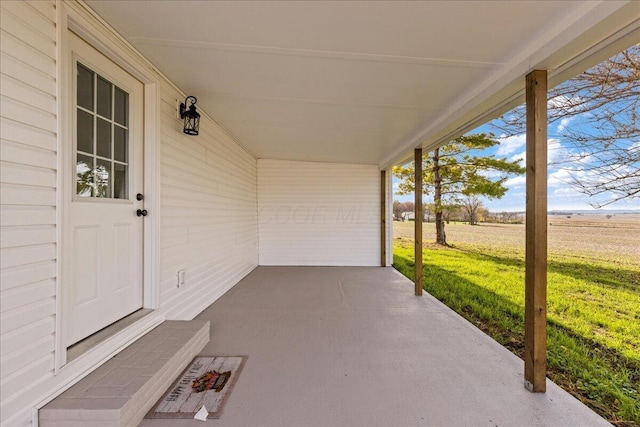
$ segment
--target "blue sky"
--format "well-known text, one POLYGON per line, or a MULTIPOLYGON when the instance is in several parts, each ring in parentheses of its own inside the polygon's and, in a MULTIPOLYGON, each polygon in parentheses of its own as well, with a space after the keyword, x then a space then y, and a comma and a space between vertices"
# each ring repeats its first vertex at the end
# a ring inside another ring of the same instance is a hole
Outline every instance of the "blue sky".
MULTIPOLYGON (((590 205, 594 200, 574 189, 569 183, 570 176, 568 171, 550 165, 548 172, 548 210, 585 210, 594 208, 590 205)), ((525 211, 525 175, 510 178, 506 183, 509 190, 502 199, 494 200, 482 199, 484 206, 493 211, 525 211)), ((577 118, 563 119, 548 126, 548 151, 549 163, 553 162, 573 149, 558 136, 563 127, 580 126, 585 125, 577 118)), ((524 167, 526 135, 521 134, 506 138, 499 138, 500 144, 483 152, 482 155, 493 155, 511 160, 523 159, 521 163, 524 167)), ((602 209, 640 209, 640 199, 629 201, 623 201, 609 205, 602 209)), ((413 195, 400 196, 395 194, 398 181, 394 176, 394 198, 403 201, 413 201, 413 195)), ((489 133, 495 130, 487 123, 469 133, 489 133)), ((425 196, 425 202, 433 201, 429 196, 425 196)), ((574 172, 578 174, 582 172, 574 172)))

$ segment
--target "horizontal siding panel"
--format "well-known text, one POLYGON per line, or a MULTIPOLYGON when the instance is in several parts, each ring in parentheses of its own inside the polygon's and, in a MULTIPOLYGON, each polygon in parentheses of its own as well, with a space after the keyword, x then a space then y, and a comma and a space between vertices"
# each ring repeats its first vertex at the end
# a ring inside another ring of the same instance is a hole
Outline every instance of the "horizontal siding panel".
POLYGON ((28 325, 34 321, 55 314, 55 298, 46 298, 29 304, 16 309, 0 313, 0 334, 4 334, 28 325))
MULTIPOLYGON (((8 425, 12 427, 32 427, 32 415, 31 411, 26 411, 22 411, 17 413, 14 410, 12 413, 14 416, 3 421, 8 425)), ((15 400, 9 405, 7 405, 1 410, 12 411, 12 407, 20 407, 15 404, 15 400)), ((35 388, 36 393, 37 392, 38 388, 35 388)))
POLYGON ((167 227, 167 229, 177 227, 182 227, 186 226, 190 232, 207 226, 208 225, 217 223, 221 221, 230 226, 230 228, 234 233, 236 229, 235 225, 242 225, 247 223, 247 221, 255 221, 255 209, 253 213, 241 212, 235 215, 227 215, 227 217, 219 220, 217 218, 197 217, 168 217, 163 220, 163 225, 167 227))
POLYGON ((37 205, 54 206, 56 202, 56 193, 55 188, 48 188, 7 184, 3 183, 0 187, 0 202, 4 205, 37 205))
POLYGON ((0 180, 5 183, 43 187, 54 188, 56 187, 56 171, 52 169, 35 167, 19 164, 0 161, 0 180))
POLYGON ((49 279, 44 281, 30 284, 16 288, 10 289, 3 292, 3 296, 0 305, 0 312, 5 312, 25 306, 25 301, 32 302, 55 297, 56 283, 54 279, 49 279))
POLYGON ((53 371, 43 373, 43 375, 32 383, 24 383, 22 388, 19 389, 6 400, 2 401, 0 405, 0 424, 4 427, 5 425, 11 427, 32 427, 32 408, 36 403, 34 396, 41 396, 44 388, 46 391, 47 384, 54 378, 53 371))
POLYGON ((55 225, 56 221, 56 209, 52 206, 0 206, 0 213, 2 220, 1 224, 3 227, 32 225, 55 225))
MULTIPOLYGON (((192 207, 189 210, 185 209, 184 202, 177 198, 172 199, 166 198, 162 201, 163 223, 164 226, 164 217, 172 221, 197 219, 203 219, 208 222, 210 219, 207 217, 214 214, 209 207, 200 205, 192 207)), ((244 221, 246 216, 256 217, 257 213, 257 207, 255 203, 250 204, 243 202, 247 204, 240 205, 228 206, 227 210, 231 213, 235 212, 234 219, 237 215, 239 220, 244 221)), ((172 223, 167 222, 167 226, 172 223)))
POLYGON ((33 107, 50 114, 56 114, 56 99, 53 95, 43 92, 38 89, 12 77, 2 74, 0 77, 0 92, 2 96, 6 96, 10 98, 22 100, 29 100, 29 102, 33 107))
MULTIPOLYGON (((194 150, 190 146, 189 148, 171 144, 167 144, 163 149, 163 163, 172 166, 180 168, 185 166, 185 161, 193 167, 198 174, 202 174, 206 176, 216 176, 220 175, 222 171, 234 171, 234 176, 243 177, 247 180, 251 180, 252 176, 249 171, 242 169, 248 166, 239 164, 221 158, 218 163, 211 159, 211 154, 208 159, 206 154, 198 154, 198 151, 194 150)), ((226 176, 227 180, 229 180, 229 176, 226 176)))
MULTIPOLYGON (((164 115, 161 130, 163 137, 162 153, 164 158, 166 158, 166 150, 173 148, 185 153, 183 154, 195 161, 193 163, 200 162, 204 163, 203 159, 207 151, 205 147, 200 143, 193 141, 184 141, 181 135, 172 135, 176 131, 174 126, 166 122, 170 120, 168 115, 164 115)), ((179 122, 181 127, 181 122, 179 122)))
MULTIPOLYGON (((16 15, 11 13, 7 10, 4 0, 1 4, 3 11, 1 19, 2 30, 9 34, 18 40, 22 40, 25 44, 34 48, 46 55, 52 58, 56 58, 56 46, 55 39, 46 35, 40 31, 36 30, 33 26, 26 25, 24 20, 18 18, 23 12, 16 15)), ((42 26, 46 30, 55 32, 55 26, 46 24, 42 26)), ((32 9, 24 3, 22 9, 27 11, 32 9)), ((5 2, 8 4, 19 4, 24 2, 5 2)), ((20 52, 16 52, 18 55, 20 52)))
POLYGON ((204 186, 204 189, 214 183, 203 184, 203 180, 211 179, 216 181, 216 187, 222 186, 234 188, 234 190, 251 192, 251 187, 255 187, 255 176, 245 176, 238 174, 233 181, 229 181, 229 177, 218 173, 213 173, 207 169, 201 170, 195 170, 187 168, 184 163, 175 158, 170 158, 162 164, 166 170, 166 180, 173 185, 179 185, 183 187, 192 188, 195 186, 204 186))
MULTIPOLYGON (((40 225, 36 226, 14 226, 2 227, 2 235, 0 238, 0 248, 24 247, 25 246, 37 245, 51 243, 55 243, 56 235, 56 229, 54 225, 40 225)), ((24 264, 30 263, 28 259, 25 259, 23 263, 24 264)))
POLYGON ((377 166, 300 162, 272 160, 258 160, 259 227, 260 265, 361 265, 370 266, 379 265, 380 247, 380 176, 377 166))
POLYGON ((224 264, 229 261, 224 259, 224 255, 232 251, 253 253, 256 245, 256 240, 253 233, 247 233, 243 235, 239 234, 230 238, 230 241, 225 244, 213 244, 211 236, 199 239, 189 239, 186 235, 182 241, 177 236, 172 240, 168 240, 161 246, 162 259, 167 261, 163 266, 162 271, 174 274, 185 265, 191 265, 198 262, 208 262, 212 260, 224 264), (199 254, 190 257, 184 255, 185 251, 199 252, 199 254))
MULTIPOLYGON (((54 22, 39 12, 33 5, 34 1, 3 1, 2 6, 3 12, 2 27, 17 31, 25 35, 31 33, 34 37, 37 36, 44 41, 55 42, 56 35, 54 22)), ((39 40, 34 38, 34 44, 39 44, 39 40)))
POLYGON ((19 371, 21 367, 30 365, 49 353, 48 349, 52 349, 55 348, 55 338, 54 334, 50 334, 40 339, 34 339, 18 351, 4 355, 0 365, 0 381, 1 381, 10 376, 15 372, 19 371))
POLYGON ((25 385, 36 384, 41 383, 44 378, 52 373, 54 368, 54 356, 52 352, 48 352, 45 356, 28 365, 22 369, 14 372, 13 374, 0 381, 0 389, 1 387, 0 397, 4 403, 13 399, 25 389, 25 385))
POLYGON ((235 202, 242 204, 250 203, 251 197, 251 193, 239 194, 231 190, 211 189, 207 191, 198 192, 193 189, 187 188, 174 188, 167 184, 162 187, 161 195, 165 201, 164 206, 172 206, 172 201, 179 206, 189 206, 213 209, 215 213, 222 212, 228 209, 232 209, 234 205, 230 203, 235 202), (226 201, 222 204, 220 200, 226 201))
POLYGON ((48 87, 51 81, 55 81, 56 71, 56 62, 55 58, 27 44, 24 40, 16 38, 12 35, 2 31, 0 34, 0 41, 2 45, 1 51, 14 61, 4 64, 0 68, 2 74, 8 76, 29 86, 33 86, 33 84, 29 79, 30 76, 38 76, 37 81, 48 87), (17 74, 21 71, 27 70, 28 72, 24 74, 17 74))
POLYGON ((3 97, 0 101, 0 111, 2 111, 3 116, 11 120, 23 123, 29 123, 29 125, 51 132, 56 132, 57 126, 56 115, 51 113, 45 112, 21 101, 6 97, 3 97))
POLYGON ((54 1, 30 0, 25 2, 44 17, 51 25, 55 25, 56 17, 56 9, 54 1))
MULTIPOLYGON (((10 140, 12 143, 24 146, 44 150, 50 153, 57 151, 57 144, 56 133, 37 129, 21 123, 2 118, 0 121, 2 132, 3 145, 10 140)), ((10 160, 4 157, 8 155, 3 151, 2 160, 10 160)))
POLYGON ((3 269, 0 272, 0 290, 5 291, 21 286, 54 278, 56 277, 56 262, 52 260, 31 264, 30 264, 3 269))
POLYGON ((48 75, 44 73, 37 68, 37 62, 32 65, 22 61, 30 59, 27 57, 19 59, 3 52, 0 55, 1 65, 0 72, 5 75, 12 77, 17 80, 28 83, 31 86, 45 93, 52 94, 56 94, 56 84, 55 75, 48 75))
POLYGON ((0 335, 0 346, 2 349, 3 355, 12 353, 18 351, 28 345, 34 340, 38 340, 55 332, 55 316, 50 315, 39 319, 34 319, 29 325, 15 330, 11 332, 0 335))
POLYGON ((16 142, 2 140, 2 144, 0 147, 0 158, 4 161, 20 164, 24 164, 33 166, 37 166, 45 168, 56 169, 56 154, 55 152, 16 142))
POLYGON ((161 269, 162 277, 175 277, 175 271, 173 271, 172 265, 183 267, 193 267, 197 270, 201 265, 216 266, 221 269, 227 268, 230 263, 225 263, 225 259, 232 259, 226 257, 230 254, 235 255, 253 247, 253 241, 248 235, 242 236, 238 235, 231 238, 229 244, 223 247, 219 245, 212 245, 206 241, 192 242, 189 243, 192 247, 200 250, 199 254, 192 257, 186 257, 182 254, 176 251, 163 251, 163 255, 168 262, 161 269))
POLYGON ((188 258, 176 251, 163 251, 163 258, 166 262, 161 269, 161 277, 170 279, 174 283, 176 275, 175 267, 179 265, 179 269, 206 264, 216 266, 219 268, 228 268, 230 264, 225 263, 226 254, 231 253, 241 253, 252 250, 253 246, 253 236, 247 235, 242 237, 238 236, 235 243, 230 244, 225 247, 215 251, 211 246, 205 243, 203 246, 201 241, 197 244, 189 243, 201 248, 200 254, 196 256, 188 258))
MULTIPOLYGON (((160 241, 160 248, 168 250, 172 248, 175 250, 181 250, 188 251, 189 249, 187 245, 189 242, 188 236, 184 235, 171 237, 164 236, 164 229, 160 241)), ((175 268, 176 272, 179 268, 175 268)))
POLYGON ((55 243, 50 243, 31 246, 11 247, 0 249, 0 256, 2 260, 1 265, 2 268, 9 268, 31 263, 35 263, 52 260, 56 258, 56 247, 55 243))
MULTIPOLYGON (((207 170, 214 173, 222 168, 233 168, 235 175, 248 177, 254 176, 255 160, 251 158, 248 162, 246 158, 247 154, 243 151, 234 150, 229 148, 228 144, 213 140, 211 145, 206 147, 200 143, 193 143, 186 145, 179 140, 168 137, 163 148, 166 150, 173 149, 191 156, 195 153, 199 153, 199 160, 208 165, 217 165, 220 167, 214 169, 208 168, 207 170)), ((201 132, 199 139, 206 136, 206 132, 201 132)), ((173 158, 169 154, 168 159, 173 158)), ((167 131, 167 128, 162 129, 167 131)))
POLYGON ((173 238, 179 236, 186 236, 188 233, 188 227, 185 225, 181 225, 179 226, 169 227, 167 226, 163 227, 163 233, 164 237, 171 238, 173 238))

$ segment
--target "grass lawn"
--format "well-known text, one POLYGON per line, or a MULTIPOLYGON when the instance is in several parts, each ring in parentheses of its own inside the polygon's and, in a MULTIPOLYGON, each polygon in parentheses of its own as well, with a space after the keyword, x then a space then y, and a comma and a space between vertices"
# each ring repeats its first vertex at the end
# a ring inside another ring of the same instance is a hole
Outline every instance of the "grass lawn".
MULTIPOLYGON (((613 423, 622 426, 640 426, 640 262, 632 251, 603 256, 601 251, 590 251, 587 243, 595 231, 587 227, 576 227, 570 231, 576 242, 586 242, 573 248, 549 246, 548 297, 548 377, 613 423), (584 233, 581 241, 578 233, 584 233)), ((448 226, 449 241, 454 247, 446 248, 427 244, 423 252, 424 268, 424 289, 456 311, 517 355, 522 357, 524 346, 524 239, 505 242, 505 230, 497 226, 448 226), (484 234, 484 244, 467 235, 471 232, 484 234)), ((394 267, 413 280, 413 241, 403 234, 412 228, 412 223, 395 224, 394 267)), ((433 241, 430 225, 425 224, 425 242, 433 241)))

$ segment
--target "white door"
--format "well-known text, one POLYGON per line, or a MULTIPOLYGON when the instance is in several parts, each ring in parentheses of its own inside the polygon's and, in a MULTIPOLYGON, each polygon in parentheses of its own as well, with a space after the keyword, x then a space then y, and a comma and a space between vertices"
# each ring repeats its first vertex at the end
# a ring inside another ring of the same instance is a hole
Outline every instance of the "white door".
POLYGON ((73 88, 72 98, 73 116, 72 140, 66 146, 74 154, 67 171, 68 176, 66 194, 70 195, 67 212, 69 216, 66 252, 67 268, 64 317, 66 346, 73 344, 142 307, 143 299, 143 217, 144 201, 137 200, 143 189, 143 84, 74 34, 69 31, 69 40, 73 88))

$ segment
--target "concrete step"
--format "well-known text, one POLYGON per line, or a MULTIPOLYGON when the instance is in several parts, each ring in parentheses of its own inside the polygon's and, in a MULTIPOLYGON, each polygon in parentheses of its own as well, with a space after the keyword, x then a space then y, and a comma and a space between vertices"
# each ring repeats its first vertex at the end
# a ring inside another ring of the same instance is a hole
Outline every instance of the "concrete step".
POLYGON ((88 427, 135 426, 139 424, 145 415, 195 356, 199 353, 210 339, 209 321, 166 321, 145 335, 45 406, 39 411, 39 426, 44 427, 88 427))

